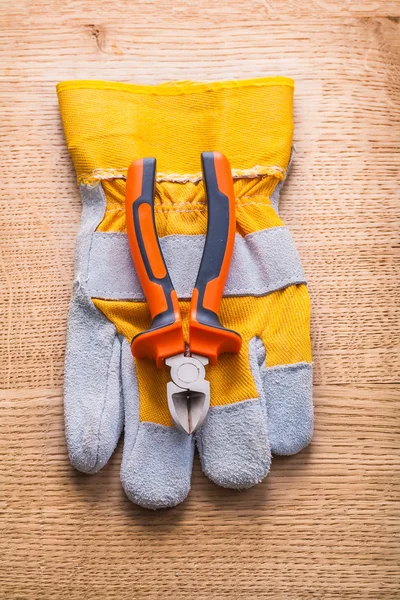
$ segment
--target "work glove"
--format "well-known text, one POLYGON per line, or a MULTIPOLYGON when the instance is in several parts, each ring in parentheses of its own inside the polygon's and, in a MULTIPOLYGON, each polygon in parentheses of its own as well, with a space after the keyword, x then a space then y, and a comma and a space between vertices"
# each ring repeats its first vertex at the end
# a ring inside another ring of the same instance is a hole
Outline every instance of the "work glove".
POLYGON ((297 453, 311 441, 313 425, 309 299, 304 274, 291 238, 278 213, 279 192, 286 175, 291 153, 293 121, 293 81, 282 76, 244 81, 209 83, 182 82, 150 86, 90 81, 61 82, 57 89, 65 134, 80 186, 83 208, 76 249, 75 273, 68 328, 65 370, 65 421, 69 456, 74 467, 86 473, 95 473, 107 463, 124 428, 121 480, 127 496, 138 505, 154 509, 179 504, 189 493, 194 450, 197 443, 203 471, 214 482, 228 488, 248 488, 261 481, 269 471, 272 453, 286 455, 297 453), (221 151, 231 163, 236 201, 237 227, 232 261, 220 309, 220 322, 243 337, 239 354, 221 354, 217 364, 206 367, 211 393, 211 405, 203 426, 191 436, 174 428, 168 408, 166 387, 170 378, 169 367, 158 368, 152 359, 133 359, 130 344, 135 335, 149 328, 151 317, 131 261, 126 231, 125 206, 125 181, 128 165, 135 159, 154 156, 157 160, 155 218, 164 258, 179 299, 186 342, 190 300, 201 258, 207 226, 207 212, 199 157, 202 151, 221 151))

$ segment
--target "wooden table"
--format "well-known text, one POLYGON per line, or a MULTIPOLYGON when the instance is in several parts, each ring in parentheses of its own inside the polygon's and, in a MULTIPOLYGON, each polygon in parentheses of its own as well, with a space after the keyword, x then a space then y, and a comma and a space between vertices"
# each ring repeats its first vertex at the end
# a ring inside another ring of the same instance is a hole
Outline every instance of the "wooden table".
POLYGON ((228 2, 168 0, 88 2, 66 0, 33 2, 1 0, 1 284, 1 434, 1 542, 0 599, 247 599, 396 599, 400 598, 399 539, 399 330, 398 277, 400 64, 400 4, 395 1, 305 1, 232 0, 228 2), (70 468, 63 432, 62 384, 66 322, 73 270, 74 241, 80 215, 80 200, 60 121, 54 84, 63 79, 91 78, 152 83, 175 79, 246 78, 279 73, 296 79, 295 110, 297 157, 282 200, 282 216, 293 232, 309 281, 313 307, 312 334, 315 365, 316 430, 312 445, 295 457, 275 458, 266 482, 244 493, 221 489, 205 479, 196 460, 191 497, 178 508, 154 513, 136 507, 126 499, 119 482, 120 448, 100 474, 86 477, 70 468))

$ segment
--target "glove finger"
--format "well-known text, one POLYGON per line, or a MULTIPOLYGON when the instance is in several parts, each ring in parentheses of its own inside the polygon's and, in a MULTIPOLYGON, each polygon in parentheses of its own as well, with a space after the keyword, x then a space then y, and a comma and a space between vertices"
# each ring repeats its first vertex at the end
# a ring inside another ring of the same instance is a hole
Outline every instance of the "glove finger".
POLYGON ((197 433, 196 438, 203 470, 212 481, 224 487, 241 489, 251 487, 261 481, 267 475, 270 468, 271 456, 267 433, 267 422, 265 410, 265 402, 256 353, 255 340, 251 340, 248 346, 248 359, 245 344, 239 355, 222 355, 219 364, 209 369, 211 384, 211 395, 220 388, 225 389, 228 399, 234 391, 236 375, 242 379, 251 378, 255 397, 233 403, 210 407, 205 423, 197 433), (220 367, 219 371, 214 373, 219 380, 219 385, 213 384, 212 370, 220 367), (230 369, 223 363, 231 363, 230 369))
MULTIPOLYGON (((149 421, 140 421, 139 388, 135 364, 131 352, 129 342, 124 338, 122 342, 122 383, 125 408, 125 436, 121 472, 121 482, 127 495, 131 501, 143 507, 153 509, 175 506, 184 500, 189 493, 194 451, 194 443, 193 436, 189 436, 172 427, 149 421)), ((144 376, 154 380, 153 373, 147 372, 144 376)))
POLYGON ((312 368, 310 364, 303 363, 289 365, 267 368, 263 366, 261 370, 265 391, 270 445, 272 453, 280 455, 290 455, 299 452, 311 442, 313 431, 312 377, 312 368))
POLYGON ((258 362, 263 383, 267 417, 269 439, 272 453, 283 455, 296 454, 311 442, 313 431, 312 372, 309 332, 309 301, 306 285, 298 285, 289 287, 272 295, 267 328, 261 335, 262 341, 258 339, 257 350, 258 362))
POLYGON ((117 444, 123 426, 123 408, 120 390, 120 364, 121 346, 114 327, 93 304, 82 288, 77 283, 70 308, 68 328, 66 354, 64 396, 66 435, 70 459, 73 466, 79 470, 88 473, 95 473, 107 463, 117 444))

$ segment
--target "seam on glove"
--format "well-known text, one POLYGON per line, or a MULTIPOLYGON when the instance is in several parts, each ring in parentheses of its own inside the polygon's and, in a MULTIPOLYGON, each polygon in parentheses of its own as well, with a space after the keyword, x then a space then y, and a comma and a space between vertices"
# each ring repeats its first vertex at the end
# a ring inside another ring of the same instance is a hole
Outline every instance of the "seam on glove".
MULTIPOLYGON (((232 175, 233 179, 251 179, 268 177, 274 177, 280 181, 284 181, 286 174, 286 170, 276 165, 256 165, 249 169, 232 169, 232 175)), ((102 180, 121 179, 126 180, 127 168, 118 169, 111 168, 109 169, 96 169, 89 173, 78 178, 78 184, 93 187, 102 180)), ((158 172, 156 179, 157 183, 167 182, 174 183, 197 183, 201 181, 203 177, 201 172, 184 174, 170 173, 170 174, 158 172)))
MULTIPOLYGON (((101 432, 103 429, 103 419, 107 402, 109 395, 109 386, 111 378, 112 369, 114 364, 114 352, 118 351, 121 355, 121 347, 119 338, 116 331, 116 335, 110 356, 110 359, 107 371, 106 387, 103 399, 103 403, 101 411, 97 433, 97 449, 96 460, 95 464, 97 465, 99 457, 100 444, 101 436, 101 432)), ((121 383, 120 379, 121 375, 121 372, 119 372, 119 379, 120 395, 121 393, 121 383)), ((121 357, 118 362, 120 370, 121 357)))
POLYGON ((82 212, 80 225, 76 240, 75 263, 75 272, 74 281, 77 285, 78 289, 82 287, 87 291, 84 285, 88 283, 90 275, 90 260, 93 242, 93 234, 104 217, 106 209, 106 198, 105 193, 100 183, 95 186, 87 188, 81 188, 82 206, 82 212))
MULTIPOLYGON (((228 294, 234 296, 262 296, 267 295, 294 285, 298 285, 305 284, 304 280, 300 279, 285 279, 281 280, 275 280, 276 287, 273 288, 266 291, 265 288, 252 288, 250 293, 247 288, 224 288, 224 297, 228 294)), ((91 298, 101 300, 115 300, 115 298, 107 297, 104 295, 108 293, 109 290, 93 289, 91 298)), ((138 302, 143 302, 145 298, 136 298, 132 299, 128 298, 127 301, 138 302)), ((186 298, 179 296, 179 300, 186 298)), ((122 298, 118 298, 118 300, 125 300, 122 298)), ((123 291, 118 293, 123 295, 123 291)), ((125 293, 129 296, 129 292, 125 293)))
POLYGON ((197 93, 227 89, 249 87, 259 87, 285 85, 294 88, 294 83, 293 79, 283 76, 267 76, 240 80, 226 80, 209 82, 197 81, 175 81, 165 82, 157 85, 135 84, 98 80, 71 80, 58 83, 56 87, 58 93, 71 89, 82 89, 115 90, 146 95, 166 95, 171 96, 197 93))
MULTIPOLYGON (((206 203, 197 203, 195 204, 187 202, 188 203, 180 203, 171 205, 170 207, 164 206, 160 208, 155 207, 153 212, 163 214, 167 212, 181 213, 194 212, 206 212, 206 203), (185 206, 192 207, 189 209, 182 210, 180 209, 176 210, 175 206, 185 206)), ((264 201, 256 202, 240 202, 238 198, 236 198, 237 202, 236 207, 237 211, 239 209, 245 208, 249 206, 258 205, 268 206, 270 203, 270 198, 264 196, 265 200, 264 201)), ((120 207, 115 209, 108 209, 107 214, 114 213, 122 213, 125 211, 124 207, 120 207)), ((241 201, 243 198, 252 197, 250 196, 245 196, 240 199, 241 201)), ((112 233, 117 233, 115 232, 109 232, 112 233)))
POLYGON ((270 367, 263 364, 260 367, 261 376, 266 372, 279 371, 283 372, 300 370, 306 368, 313 369, 313 362, 302 361, 294 364, 285 364, 270 366, 270 367))

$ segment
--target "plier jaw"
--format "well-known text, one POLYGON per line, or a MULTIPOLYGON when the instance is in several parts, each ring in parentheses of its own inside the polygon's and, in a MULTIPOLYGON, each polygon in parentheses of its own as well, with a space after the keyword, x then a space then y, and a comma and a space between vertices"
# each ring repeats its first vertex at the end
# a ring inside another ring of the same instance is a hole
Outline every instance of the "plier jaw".
POLYGON ((152 322, 148 330, 140 333, 132 340, 131 349, 136 358, 153 358, 160 369, 165 364, 171 367, 171 381, 167 386, 168 405, 175 427, 188 434, 192 433, 204 422, 210 403, 210 385, 205 379, 205 364, 215 365, 221 352, 239 352, 241 345, 240 334, 222 326, 218 316, 222 296, 232 257, 236 226, 236 206, 231 169, 227 158, 219 152, 203 152, 201 157, 208 212, 208 225, 203 254, 191 300, 189 323, 189 356, 185 356, 185 341, 183 335, 181 314, 177 295, 170 278, 157 235, 154 214, 154 203, 156 172, 156 162, 154 158, 146 158, 133 161, 128 170, 126 188, 126 218, 128 238, 133 262, 151 314, 152 322))
POLYGON ((205 378, 205 371, 204 367, 209 363, 208 358, 198 355, 187 356, 180 354, 165 359, 165 364, 171 368, 171 380, 167 385, 168 407, 175 426, 181 431, 187 434, 193 433, 196 429, 200 427, 206 417, 210 403, 210 384, 205 378))

